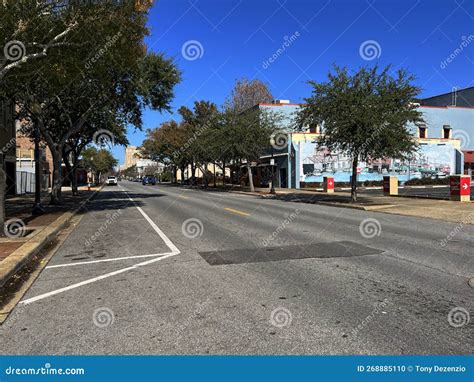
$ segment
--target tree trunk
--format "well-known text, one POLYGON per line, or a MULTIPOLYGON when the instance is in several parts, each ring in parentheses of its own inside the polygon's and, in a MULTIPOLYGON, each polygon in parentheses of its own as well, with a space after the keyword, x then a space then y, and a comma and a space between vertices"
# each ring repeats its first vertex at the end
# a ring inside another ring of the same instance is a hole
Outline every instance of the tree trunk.
POLYGON ((358 157, 356 156, 353 160, 352 166, 352 170, 351 189, 351 202, 357 202, 357 173, 358 161, 358 157))
POLYGON ((196 166, 194 162, 194 160, 191 164, 191 185, 194 186, 196 185, 196 177, 195 179, 196 166))
POLYGON ((204 186, 207 190, 208 186, 208 163, 204 163, 206 164, 203 166, 204 186))
POLYGON ((6 173, 0 165, 0 226, 3 230, 5 219, 5 201, 6 181, 6 173))
POLYGON ((213 172, 214 188, 218 187, 217 186, 216 181, 216 164, 214 160, 213 167, 213 172))
POLYGON ((53 161, 53 181, 51 195, 51 204, 55 205, 60 204, 61 200, 61 189, 63 180, 62 176, 61 165, 61 150, 51 150, 53 161))
POLYGON ((71 185, 72 193, 73 195, 77 195, 77 183, 75 188, 74 186, 75 182, 74 183, 75 178, 74 169, 74 165, 71 165, 70 160, 69 162, 69 157, 68 153, 64 152, 63 153, 63 161, 65 165, 67 173, 67 180, 68 178, 71 185))
POLYGON ((226 164, 224 160, 222 163, 223 179, 223 187, 225 190, 225 182, 226 164))
POLYGON ((247 166, 249 181, 250 191, 253 192, 255 191, 253 180, 253 176, 250 162, 251 161, 247 160, 247 166))
POLYGON ((72 180, 71 178, 72 194, 74 195, 78 195, 78 187, 76 173, 78 165, 78 156, 73 154, 72 172, 71 174, 72 180))
POLYGON ((185 167, 183 164, 181 167, 181 184, 183 187, 184 183, 184 173, 185 167))

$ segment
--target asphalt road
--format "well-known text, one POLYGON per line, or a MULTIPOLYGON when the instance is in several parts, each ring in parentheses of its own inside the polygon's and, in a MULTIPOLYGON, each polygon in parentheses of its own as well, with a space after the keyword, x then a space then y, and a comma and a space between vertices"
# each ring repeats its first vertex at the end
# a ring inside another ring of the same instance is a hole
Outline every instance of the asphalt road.
POLYGON ((474 289, 468 285, 468 279, 474 276, 474 226, 349 209, 264 199, 246 195, 186 189, 168 186, 143 186, 138 183, 120 182, 118 187, 107 187, 90 205, 86 214, 0 329, 0 350, 2 354, 435 354, 472 354, 474 338, 472 317, 469 324, 466 312, 474 313, 474 289))

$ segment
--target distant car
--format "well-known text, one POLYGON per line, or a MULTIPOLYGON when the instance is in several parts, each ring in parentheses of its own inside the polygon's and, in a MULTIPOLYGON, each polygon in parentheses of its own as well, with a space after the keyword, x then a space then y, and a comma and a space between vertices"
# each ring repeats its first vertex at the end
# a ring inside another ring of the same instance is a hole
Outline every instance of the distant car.
POLYGON ((106 184, 109 185, 116 185, 118 184, 117 179, 115 176, 109 176, 107 179, 106 184))
POLYGON ((156 185, 156 178, 153 176, 145 176, 144 178, 143 176, 142 184, 145 185, 156 185))

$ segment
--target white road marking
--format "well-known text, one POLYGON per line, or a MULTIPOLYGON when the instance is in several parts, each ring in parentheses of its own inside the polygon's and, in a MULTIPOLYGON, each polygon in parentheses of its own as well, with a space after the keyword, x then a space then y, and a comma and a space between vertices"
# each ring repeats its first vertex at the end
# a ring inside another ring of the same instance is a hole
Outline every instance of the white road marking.
POLYGON ((107 259, 95 260, 79 262, 74 263, 60 264, 55 265, 47 266, 44 268, 47 269, 65 267, 80 265, 91 264, 95 263, 110 262, 123 260, 127 260, 141 258, 154 257, 167 255, 173 252, 168 252, 166 253, 154 254, 133 256, 121 257, 107 259))
POLYGON ((175 256, 181 253, 179 250, 171 241, 151 219, 135 202, 127 193, 130 200, 134 203, 136 207, 149 223, 155 231, 166 244, 171 251, 168 253, 160 257, 142 262, 129 267, 124 268, 89 279, 46 293, 21 301, 20 304, 26 305, 73 289, 120 274, 132 270, 163 260, 170 257, 175 256))
POLYGON ((64 292, 98 281, 132 270, 163 260, 166 258, 171 257, 177 255, 177 253, 171 253, 165 256, 150 260, 125 268, 83 281, 75 284, 46 293, 21 301, 20 304, 26 305, 64 292))

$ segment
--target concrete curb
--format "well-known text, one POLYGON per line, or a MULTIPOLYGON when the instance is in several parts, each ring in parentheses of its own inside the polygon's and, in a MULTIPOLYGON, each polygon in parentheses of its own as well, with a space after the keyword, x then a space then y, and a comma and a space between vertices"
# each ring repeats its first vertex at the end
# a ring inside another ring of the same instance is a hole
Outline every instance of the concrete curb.
MULTIPOLYGON (((450 201, 452 200, 448 197, 433 196, 421 195, 402 195, 398 194, 400 195, 393 195, 390 197, 414 198, 412 199, 430 199, 439 200, 450 201)), ((470 203, 473 203, 474 201, 474 200, 471 200, 470 203)))
POLYGON ((379 210, 381 209, 394 207, 396 205, 388 204, 384 204, 368 206, 351 204, 349 203, 345 203, 331 202, 319 201, 321 202, 316 202, 313 204, 317 204, 331 206, 343 208, 357 209, 367 211, 372 211, 379 210))
MULTIPOLYGON (((27 263, 58 235, 58 234, 69 222, 74 215, 78 213, 80 207, 73 212, 65 212, 49 225, 33 237, 18 248, 0 263, 0 287, 3 287, 10 278, 15 274, 27 263)), ((84 204, 89 202, 103 187, 102 185, 101 187, 85 200, 84 204)))

